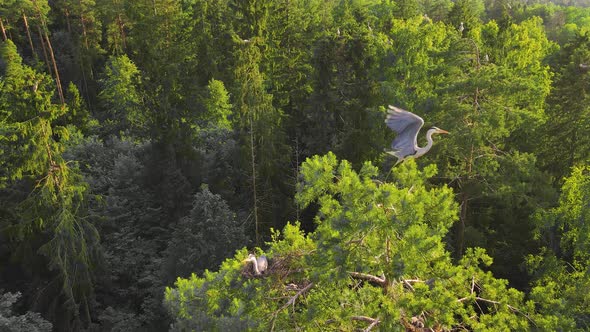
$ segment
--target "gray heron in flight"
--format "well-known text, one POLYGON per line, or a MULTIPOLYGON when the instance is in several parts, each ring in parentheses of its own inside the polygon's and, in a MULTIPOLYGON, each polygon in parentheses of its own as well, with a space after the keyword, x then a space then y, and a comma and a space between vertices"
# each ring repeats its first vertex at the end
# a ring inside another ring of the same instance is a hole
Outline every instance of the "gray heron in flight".
POLYGON ((259 275, 263 273, 267 270, 268 266, 268 262, 266 256, 262 255, 261 256, 257 258, 254 254, 249 254, 248 258, 243 261, 247 262, 251 262, 253 266, 253 268, 255 275, 259 275))
POLYGON ((426 132, 427 144, 424 148, 417 145, 417 137, 420 130, 424 123, 422 118, 412 113, 396 107, 389 105, 388 113, 385 122, 389 128, 396 132, 396 136, 391 145, 393 151, 385 151, 398 158, 397 164, 408 158, 417 158, 423 155, 429 151, 433 145, 432 134, 448 134, 448 132, 436 127, 432 127, 426 132))

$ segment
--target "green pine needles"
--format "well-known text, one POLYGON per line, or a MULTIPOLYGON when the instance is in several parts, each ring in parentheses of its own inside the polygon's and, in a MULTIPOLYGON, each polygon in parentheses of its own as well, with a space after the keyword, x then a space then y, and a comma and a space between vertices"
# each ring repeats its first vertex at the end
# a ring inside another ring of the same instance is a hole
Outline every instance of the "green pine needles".
POLYGON ((338 161, 334 153, 310 158, 302 165, 297 200, 303 207, 317 204, 316 231, 306 235, 300 230, 298 223, 286 225, 281 235, 276 231, 266 253, 270 260, 269 272, 261 277, 254 277, 242 261, 248 255, 245 249, 238 251, 234 258, 226 260, 217 272, 207 272, 201 277, 193 276, 188 279, 177 279, 176 288, 167 288, 165 304, 176 319, 174 330, 214 330, 237 329, 260 330, 348 330, 377 328, 388 331, 402 331, 408 328, 424 327, 444 331, 459 329, 486 331, 528 330, 536 326, 535 303, 525 301, 523 293, 508 286, 506 280, 494 278, 486 269, 493 261, 482 248, 469 248, 459 262, 453 262, 443 240, 452 224, 458 220, 458 209, 450 187, 430 187, 425 180, 437 173, 433 164, 420 171, 412 160, 392 170, 392 181, 386 182, 377 181, 378 169, 370 163, 365 163, 357 173, 347 161, 338 161))

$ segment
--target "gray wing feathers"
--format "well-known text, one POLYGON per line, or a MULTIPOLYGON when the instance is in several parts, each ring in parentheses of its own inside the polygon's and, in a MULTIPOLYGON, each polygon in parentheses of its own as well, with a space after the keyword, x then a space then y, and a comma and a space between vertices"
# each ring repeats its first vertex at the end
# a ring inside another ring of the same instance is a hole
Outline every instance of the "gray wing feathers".
POLYGON ((392 143, 392 149, 397 153, 395 153, 398 158, 403 158, 406 156, 415 154, 417 146, 417 136, 420 129, 423 126, 424 122, 422 118, 412 113, 390 105, 389 107, 388 114, 385 120, 386 125, 398 134, 396 136, 392 143))

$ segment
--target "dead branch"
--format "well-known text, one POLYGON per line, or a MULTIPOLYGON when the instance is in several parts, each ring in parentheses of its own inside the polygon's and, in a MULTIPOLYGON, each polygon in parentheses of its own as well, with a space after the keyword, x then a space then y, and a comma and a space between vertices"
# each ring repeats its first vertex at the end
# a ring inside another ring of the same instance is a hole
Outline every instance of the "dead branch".
POLYGON ((368 274, 357 272, 349 272, 349 275, 354 278, 371 282, 381 286, 381 287, 385 287, 387 286, 387 282, 385 278, 383 276, 383 278, 368 274))
POLYGON ((279 309, 272 315, 275 316, 276 316, 276 314, 286 308, 290 305, 294 304, 298 297, 309 290, 315 284, 312 282, 308 284, 308 285, 301 289, 295 294, 279 309))
POLYGON ((301 289, 288 300, 283 306, 273 313, 272 323, 271 327, 271 331, 275 330, 274 329, 275 317, 276 319, 277 314, 289 306, 294 304, 298 297, 305 293, 306 292, 315 285, 311 282, 303 288, 301 289))

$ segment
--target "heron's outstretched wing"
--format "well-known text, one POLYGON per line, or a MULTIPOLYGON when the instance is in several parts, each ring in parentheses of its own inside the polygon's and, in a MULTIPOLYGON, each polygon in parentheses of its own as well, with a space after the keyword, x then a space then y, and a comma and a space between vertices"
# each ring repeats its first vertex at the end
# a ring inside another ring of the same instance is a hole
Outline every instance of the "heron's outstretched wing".
POLYGON ((409 155, 412 155, 416 153, 417 145, 417 136, 420 129, 424 125, 424 120, 420 117, 412 113, 396 107, 389 105, 388 114, 385 120, 385 122, 389 128, 396 132, 396 136, 392 143, 392 149, 397 157, 402 159, 409 155))

